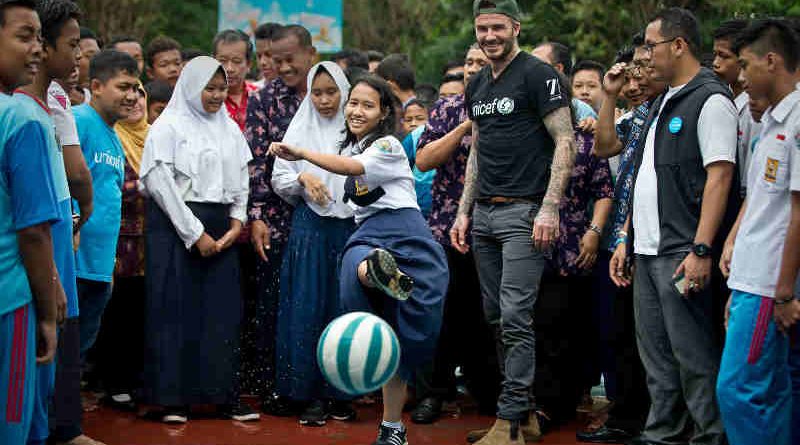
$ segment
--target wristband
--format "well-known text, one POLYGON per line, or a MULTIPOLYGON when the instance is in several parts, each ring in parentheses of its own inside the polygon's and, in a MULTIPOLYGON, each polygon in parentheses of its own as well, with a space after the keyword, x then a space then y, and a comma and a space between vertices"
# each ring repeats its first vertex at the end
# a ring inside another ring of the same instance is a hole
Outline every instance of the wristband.
POLYGON ((623 244, 627 243, 627 236, 619 236, 615 241, 614 246, 615 248, 619 246, 621 244, 623 244))
POLYGON ((590 224, 588 230, 594 232, 599 235, 602 236, 602 231, 599 226, 598 226, 595 224, 590 224))

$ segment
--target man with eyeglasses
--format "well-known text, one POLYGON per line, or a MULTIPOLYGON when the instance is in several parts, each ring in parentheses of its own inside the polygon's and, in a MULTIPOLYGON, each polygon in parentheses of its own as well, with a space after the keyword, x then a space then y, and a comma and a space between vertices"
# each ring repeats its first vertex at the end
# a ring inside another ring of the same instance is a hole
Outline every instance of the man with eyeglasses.
POLYGON ((645 30, 645 48, 650 52, 654 77, 667 83, 669 89, 656 99, 644 128, 644 149, 636 153, 631 208, 635 271, 633 288, 638 347, 647 376, 651 407, 640 443, 684 443, 689 430, 691 444, 721 444, 725 439, 714 390, 721 351, 714 332, 714 298, 711 283, 712 249, 725 212, 734 172, 737 142, 737 113, 728 87, 710 70, 702 68, 699 59, 701 39, 697 20, 689 10, 670 7, 656 15, 645 30))

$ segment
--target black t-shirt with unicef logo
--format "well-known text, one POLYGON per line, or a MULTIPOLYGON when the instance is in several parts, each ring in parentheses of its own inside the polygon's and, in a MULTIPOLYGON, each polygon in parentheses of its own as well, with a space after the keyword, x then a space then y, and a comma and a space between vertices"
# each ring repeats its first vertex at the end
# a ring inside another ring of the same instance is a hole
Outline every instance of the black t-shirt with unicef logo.
POLYGON ((493 79, 490 65, 483 68, 469 84, 466 93, 469 117, 477 124, 479 133, 478 146, 478 197, 485 198, 498 196, 535 199, 543 197, 548 184, 554 148, 554 142, 543 122, 543 118, 555 109, 569 105, 566 95, 562 94, 556 70, 528 53, 520 52, 497 79, 493 79))

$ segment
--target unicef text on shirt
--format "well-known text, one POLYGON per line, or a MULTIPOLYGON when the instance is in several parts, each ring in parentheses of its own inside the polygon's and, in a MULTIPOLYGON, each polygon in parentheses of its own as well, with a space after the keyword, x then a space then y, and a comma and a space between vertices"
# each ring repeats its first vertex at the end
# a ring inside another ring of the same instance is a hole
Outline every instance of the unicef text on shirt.
POLYGON ((513 112, 515 107, 514 99, 507 97, 500 99, 496 98, 489 102, 480 101, 473 105, 472 110, 475 117, 487 116, 494 115, 496 112, 502 115, 507 115, 513 112))
POLYGON ((94 155, 94 162, 97 164, 105 164, 113 167, 117 169, 124 169, 124 162, 122 156, 112 156, 107 153, 103 152, 96 152, 94 155))

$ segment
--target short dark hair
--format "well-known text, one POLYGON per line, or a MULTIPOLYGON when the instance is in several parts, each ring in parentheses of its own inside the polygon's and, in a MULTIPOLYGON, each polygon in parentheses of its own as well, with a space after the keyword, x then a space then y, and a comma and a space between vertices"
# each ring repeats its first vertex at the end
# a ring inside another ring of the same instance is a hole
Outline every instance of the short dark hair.
POLYGON ((785 20, 773 19, 766 19, 756 21, 739 34, 732 48, 738 55, 744 47, 748 47, 752 51, 760 56, 764 56, 767 52, 774 52, 780 54, 784 60, 785 66, 788 71, 795 71, 798 66, 800 39, 797 34, 785 20))
POLYGON ((38 0, 36 4, 36 10, 41 22, 41 27, 42 37, 45 43, 51 47, 55 47, 64 26, 69 20, 74 19, 77 21, 81 16, 80 11, 76 3, 71 0, 38 0))
POLYGON ((111 49, 115 49, 116 45, 122 43, 136 43, 142 46, 142 44, 140 40, 132 36, 128 35, 123 35, 119 36, 115 36, 107 45, 106 48, 111 49))
POLYGON ((438 100, 438 88, 430 84, 424 83, 416 86, 415 91, 415 95, 416 99, 425 104, 425 109, 429 108, 429 105, 432 104, 438 100))
POLYGON ((257 40, 273 40, 275 33, 283 26, 280 24, 271 22, 267 22, 259 25, 254 32, 254 38, 257 40))
POLYGON ((368 61, 371 62, 378 62, 382 61, 385 56, 386 55, 382 52, 375 50, 368 50, 367 53, 368 61))
POLYGON ((544 46, 550 47, 554 65, 561 64, 565 75, 568 76, 573 72, 573 64, 571 51, 568 46, 562 43, 554 41, 547 41, 539 45, 539 47, 544 46))
POLYGON ((592 71, 597 73, 601 82, 605 74, 605 67, 598 62, 591 60, 581 60, 574 66, 573 71, 573 76, 580 71, 592 71))
POLYGON ((87 27, 82 26, 80 29, 80 40, 90 39, 95 40, 98 44, 98 46, 102 47, 102 40, 97 36, 93 30, 87 27))
POLYGON ((228 29, 220 32, 215 36, 212 42, 212 55, 216 58, 217 48, 220 43, 232 44, 233 43, 244 42, 246 47, 246 57, 248 61, 252 59, 253 50, 250 37, 241 30, 232 29, 228 29))
POLYGON ((166 82, 159 80, 154 80, 147 83, 144 88, 147 95, 148 106, 155 102, 161 102, 165 103, 169 102, 173 93, 173 88, 166 82))
POLYGON ((462 73, 453 73, 449 74, 445 74, 442 78, 440 84, 440 85, 443 84, 451 82, 462 82, 463 84, 464 78, 464 74, 462 73))
POLYGON ((122 72, 129 74, 135 77, 139 76, 138 64, 131 56, 126 53, 110 49, 99 51, 90 61, 89 74, 90 79, 97 79, 104 84, 110 79, 122 72))
POLYGON ((464 60, 463 59, 459 60, 454 59, 446 62, 441 71, 442 76, 446 75, 448 71, 449 71, 456 68, 463 68, 464 64, 464 60))
POLYGON ((660 21, 660 31, 661 35, 668 39, 682 38, 688 45, 690 53, 698 59, 701 57, 701 37, 699 25, 696 16, 690 11, 684 8, 674 7, 670 7, 659 12, 649 21, 652 22, 660 21))
POLYGON ((346 48, 332 55, 331 60, 337 62, 340 60, 345 60, 348 67, 354 66, 369 70, 369 60, 366 54, 356 49, 346 48))
POLYGON ((36 10, 36 4, 35 0, 0 0, 0 26, 5 26, 5 16, 6 10, 15 7, 20 7, 29 9, 36 10))
POLYGON ((430 107, 429 103, 425 102, 425 101, 418 98, 413 98, 406 103, 403 109, 403 113, 405 113, 408 109, 410 107, 414 105, 418 106, 423 109, 427 112, 430 108, 430 107))
POLYGON ((159 36, 152 40, 147 47, 146 54, 146 65, 152 67, 155 56, 161 53, 174 50, 181 51, 181 45, 175 40, 169 37, 163 36, 159 36))
POLYGON ((634 48, 635 49, 640 47, 644 45, 645 43, 644 31, 640 31, 635 34, 634 35, 631 40, 631 43, 634 48))
POLYGON ((405 54, 391 54, 384 59, 377 67, 375 73, 387 81, 393 81, 400 89, 405 91, 414 89, 416 82, 414 70, 405 54))
POLYGON ((344 70, 346 76, 350 84, 353 85, 364 76, 370 74, 368 70, 360 67, 354 66, 350 66, 344 70))
POLYGON ((631 46, 625 46, 617 51, 616 56, 615 54, 614 64, 619 63, 631 63, 633 59, 634 55, 634 48, 631 46))
POLYGON ((275 31, 272 40, 275 41, 282 40, 287 38, 293 36, 297 39, 302 48, 309 48, 313 46, 312 38, 310 32, 303 26, 295 24, 288 25, 283 26, 275 31))
POLYGON ((200 56, 207 55, 206 52, 196 48, 187 48, 181 50, 181 57, 183 62, 187 62, 195 58, 200 56))
POLYGON ((746 29, 749 23, 748 20, 740 19, 731 19, 733 20, 728 20, 720 24, 712 33, 712 38, 715 40, 726 40, 732 43, 734 42, 739 34, 746 29))
MULTIPOLYGON (((397 121, 395 106, 395 97, 389 85, 384 79, 372 74, 366 74, 352 84, 348 97, 357 86, 361 84, 365 84, 379 93, 379 106, 382 111, 386 111, 387 115, 378 125, 372 133, 368 136, 363 145, 368 146, 375 142, 377 139, 394 134, 397 121)), ((340 149, 343 150, 358 142, 357 138, 346 125, 344 131, 345 137, 340 145, 340 149)))

